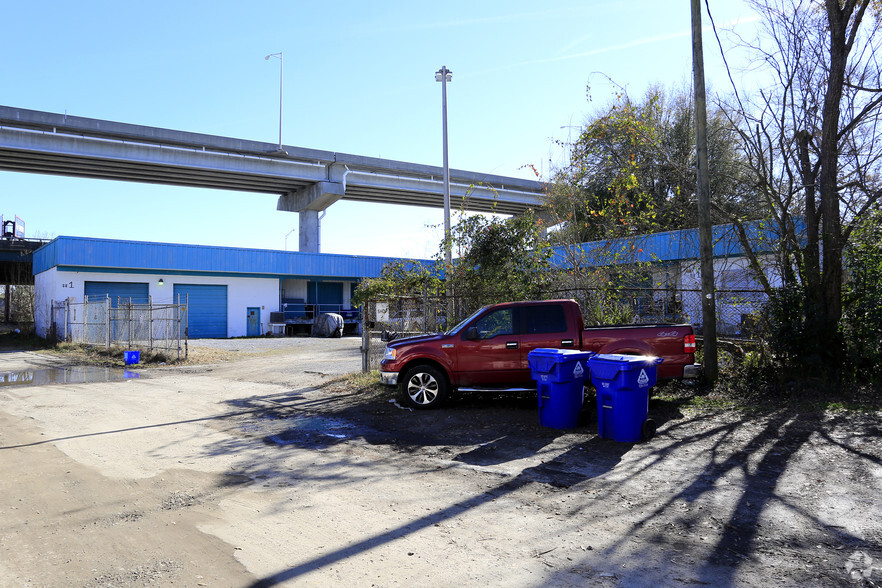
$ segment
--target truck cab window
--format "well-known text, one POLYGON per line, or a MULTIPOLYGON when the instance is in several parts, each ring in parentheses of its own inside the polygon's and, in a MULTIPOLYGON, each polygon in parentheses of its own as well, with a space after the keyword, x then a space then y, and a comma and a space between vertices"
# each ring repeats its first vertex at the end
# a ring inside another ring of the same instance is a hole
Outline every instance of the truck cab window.
POLYGON ((480 339, 489 339, 501 335, 509 335, 514 334, 513 322, 513 309, 509 308, 494 311, 479 319, 475 324, 480 339))
POLYGON ((563 306, 558 304, 542 305, 527 307, 522 310, 525 315, 525 328, 524 333, 529 334, 552 333, 567 332, 567 323, 563 306))

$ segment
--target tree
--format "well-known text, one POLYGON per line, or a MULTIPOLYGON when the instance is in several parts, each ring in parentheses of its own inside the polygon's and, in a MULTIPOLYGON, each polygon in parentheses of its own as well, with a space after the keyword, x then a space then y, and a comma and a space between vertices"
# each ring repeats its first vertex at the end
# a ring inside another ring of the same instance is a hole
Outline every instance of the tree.
POLYGON ((385 263, 378 278, 367 278, 361 282, 352 297, 352 304, 359 307, 366 301, 392 297, 411 297, 438 296, 442 288, 441 273, 436 264, 425 265, 421 262, 403 261, 385 263))
MULTIPOLYGON (((642 101, 633 101, 624 89, 620 89, 609 103, 588 121, 571 147, 570 163, 555 173, 549 204, 554 223, 561 223, 561 230, 556 235, 562 242, 583 242, 697 226, 695 162, 694 110, 691 93, 685 89, 667 92, 656 85, 648 90, 642 101)), ((711 192, 721 210, 736 210, 745 216, 756 216, 742 190, 740 152, 737 135, 729 126, 727 117, 720 110, 709 113, 709 153, 711 165, 711 192)))
MULTIPOLYGON (((582 304, 589 322, 627 322, 634 314, 621 301, 647 295, 647 289, 670 286, 647 279, 652 274, 642 250, 643 235, 697 226, 695 128, 693 98, 688 88, 669 92, 656 85, 650 88, 641 101, 632 100, 624 89, 619 89, 610 102, 589 119, 572 145, 569 163, 555 174, 548 200, 552 223, 557 225, 551 237, 564 257, 569 270, 561 287, 569 287, 582 304), (584 247, 583 242, 603 242, 601 247, 584 247)), ((755 210, 740 174, 745 168, 741 160, 739 138, 722 112, 717 110, 709 112, 709 152, 712 196, 719 210, 734 211, 746 218, 758 218, 762 212, 755 210)), ((651 295, 657 300, 665 300, 665 293, 657 292, 651 295)))
POLYGON ((846 251, 847 268, 850 275, 845 294, 845 306, 843 318, 843 331, 848 351, 848 363, 855 374, 861 376, 865 379, 882 377, 882 299, 882 209, 878 209, 864 218, 853 234, 852 240, 846 251))
MULTIPOLYGON (((456 259, 446 278, 445 288, 452 288, 461 310, 458 314, 465 314, 487 304, 506 301, 540 299, 546 296, 552 280, 552 250, 548 242, 543 238, 542 223, 529 211, 524 215, 503 219, 477 215, 463 218, 451 229, 451 240, 456 259)), ((439 255, 444 251, 443 245, 439 255)))
MULTIPOLYGON (((521 216, 503 219, 476 215, 462 217, 451 229, 451 246, 455 256, 453 267, 445 267, 446 244, 442 242, 432 264, 426 265, 414 262, 396 262, 385 265, 380 277, 362 281, 353 297, 353 303, 359 305, 366 301, 392 297, 439 298, 454 294, 457 308, 454 319, 461 318, 482 306, 496 302, 539 299, 546 297, 553 281, 552 248, 543 236, 543 223, 530 211, 521 216)), ((454 320, 448 322, 448 326, 455 324, 454 320)))
MULTIPOLYGON (((768 210, 770 220, 782 237, 781 272, 786 285, 799 284, 805 296, 806 328, 815 347, 811 352, 823 358, 820 364, 834 370, 840 364, 839 323, 842 315, 843 251, 860 219, 882 196, 880 107, 882 100, 882 67, 877 59, 880 47, 878 3, 870 0, 749 0, 762 19, 762 37, 752 42, 740 41, 754 53, 762 71, 770 76, 757 84, 759 91, 742 97, 738 94, 720 106, 742 138, 744 160, 755 179, 753 188, 768 210)), ((732 221, 740 221, 736 214, 728 215, 732 221)))

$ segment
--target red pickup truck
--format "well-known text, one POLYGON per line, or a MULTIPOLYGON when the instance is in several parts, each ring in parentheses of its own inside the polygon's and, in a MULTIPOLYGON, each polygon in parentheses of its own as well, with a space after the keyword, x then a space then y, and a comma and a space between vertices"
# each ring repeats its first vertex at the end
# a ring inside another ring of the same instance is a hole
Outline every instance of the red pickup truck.
POLYGON ((387 343, 381 366, 381 381, 388 386, 400 385, 403 399, 408 406, 421 409, 434 408, 442 404, 453 389, 462 391, 535 389, 528 361, 528 353, 535 348, 559 348, 608 353, 657 356, 664 359, 658 368, 658 379, 697 378, 701 367, 695 364, 695 337, 692 327, 687 324, 605 326, 585 328, 580 307, 574 300, 549 300, 542 301, 502 303, 484 307, 445 333, 405 338, 387 343))

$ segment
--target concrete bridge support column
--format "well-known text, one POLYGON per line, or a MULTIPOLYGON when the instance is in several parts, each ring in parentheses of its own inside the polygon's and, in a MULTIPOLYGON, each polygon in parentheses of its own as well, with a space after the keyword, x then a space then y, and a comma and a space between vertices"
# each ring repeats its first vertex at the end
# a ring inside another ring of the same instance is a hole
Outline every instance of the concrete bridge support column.
POLYGON ((298 212, 300 216, 299 221, 299 252, 320 253, 320 213, 345 195, 345 186, 341 183, 323 181, 300 189, 295 192, 282 194, 278 200, 277 209, 283 211, 298 212))
POLYGON ((299 212, 299 252, 320 253, 320 224, 319 211, 311 210, 304 210, 299 212))

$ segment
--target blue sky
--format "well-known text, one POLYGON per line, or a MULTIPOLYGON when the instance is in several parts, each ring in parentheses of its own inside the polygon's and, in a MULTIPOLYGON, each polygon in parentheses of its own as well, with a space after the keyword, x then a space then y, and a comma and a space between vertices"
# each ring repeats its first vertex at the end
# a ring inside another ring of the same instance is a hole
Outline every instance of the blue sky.
MULTIPOLYGON (((0 105, 254 140, 277 142, 279 129, 279 61, 263 59, 269 53, 284 51, 284 144, 435 165, 441 165, 441 93, 433 75, 443 64, 454 72, 448 96, 450 167, 509 176, 532 177, 531 165, 545 174, 564 157, 555 140, 566 140, 593 110, 607 102, 613 90, 601 74, 606 74, 638 97, 651 83, 691 87, 690 0, 594 0, 399 2, 204 1, 106 2, 7 2, 3 9, 4 31, 0 38, 0 105), (592 103, 585 97, 590 82, 592 103)), ((278 249, 297 247, 297 214, 275 211, 276 196, 0 172, 0 214, 24 218, 29 236, 68 235, 278 249)), ((339 202, 329 208, 322 222, 322 252, 427 257, 437 251, 443 213, 436 209, 339 202)), ((739 33, 751 37, 756 24, 740 0, 709 0, 717 25, 737 23, 739 33)), ((728 86, 714 38, 707 32, 704 40, 708 85, 722 89, 728 86)))

